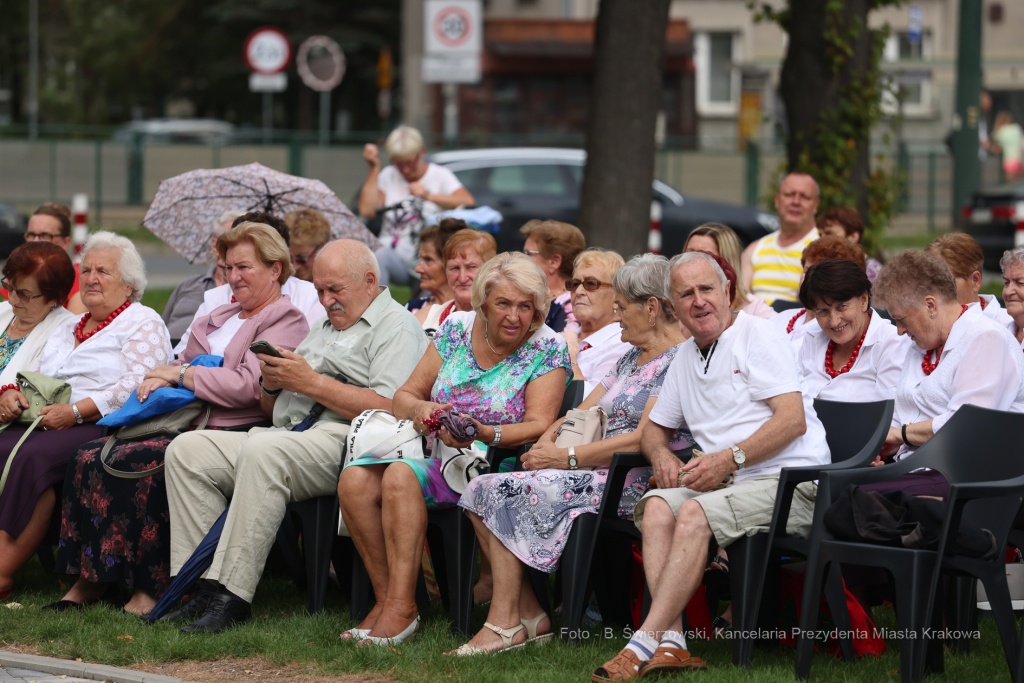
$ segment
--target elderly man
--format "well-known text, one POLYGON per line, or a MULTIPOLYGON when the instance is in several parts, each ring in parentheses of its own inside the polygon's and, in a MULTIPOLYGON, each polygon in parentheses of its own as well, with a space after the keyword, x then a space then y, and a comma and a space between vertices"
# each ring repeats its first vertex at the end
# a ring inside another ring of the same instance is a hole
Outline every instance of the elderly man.
MULTIPOLYGON (((621 653, 594 672, 593 681, 630 681, 650 666, 650 671, 705 668, 705 663, 687 653, 680 615, 701 582, 712 540, 723 548, 752 530, 770 527, 780 468, 823 464, 831 461, 824 430, 815 414, 792 348, 769 321, 730 310, 726 275, 709 255, 693 251, 673 258, 665 291, 677 315, 693 336, 680 349, 667 374, 661 393, 640 440, 643 453, 651 461, 658 487, 648 493, 636 506, 635 519, 643 534, 644 568, 653 599, 649 616, 621 653), (707 452, 683 465, 669 449, 669 439, 676 429, 685 425, 707 452), (721 488, 734 473, 735 483, 721 488)), ((806 482, 797 488, 788 525, 789 533, 807 535, 812 519, 815 484, 806 482)))
POLYGON ((378 287, 379 267, 370 249, 355 240, 338 240, 327 245, 315 261, 313 277, 320 299, 328 312, 293 352, 281 350, 281 357, 259 354, 263 366, 261 408, 274 421, 272 429, 254 428, 247 433, 206 430, 186 433, 174 440, 166 452, 166 472, 172 536, 171 551, 172 574, 176 574, 231 500, 230 508, 212 565, 197 597, 165 618, 200 618, 182 630, 186 632, 217 632, 250 618, 250 603, 288 503, 336 493, 343 444, 352 418, 367 409, 390 410, 394 392, 406 381, 425 350, 428 341, 415 317, 392 299, 388 289, 378 287), (324 411, 308 430, 292 432, 320 405, 324 411))
POLYGON ((747 290, 771 304, 774 300, 797 301, 802 269, 800 259, 804 248, 820 236, 814 222, 819 203, 819 188, 813 177, 803 172, 791 172, 784 177, 774 200, 780 223, 780 229, 754 242, 745 249, 742 255, 742 274, 747 290))

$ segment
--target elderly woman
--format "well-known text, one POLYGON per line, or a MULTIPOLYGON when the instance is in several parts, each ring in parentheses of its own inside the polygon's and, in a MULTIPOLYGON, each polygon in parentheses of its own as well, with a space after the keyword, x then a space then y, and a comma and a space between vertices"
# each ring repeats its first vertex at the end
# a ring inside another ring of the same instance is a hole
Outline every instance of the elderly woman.
MULTIPOLYGON (((615 452, 639 450, 640 434, 657 399, 665 374, 683 339, 673 314, 663 303, 664 282, 669 263, 665 257, 648 254, 635 257, 617 271, 613 279, 615 299, 624 340, 633 345, 581 404, 581 410, 600 406, 610 418, 605 439, 573 448, 558 448, 554 442, 563 419, 552 424, 523 458, 525 472, 484 475, 473 480, 458 504, 470 513, 481 547, 487 547, 494 571, 494 592, 485 627, 453 654, 470 655, 503 650, 548 633, 552 625, 533 594, 526 567, 552 573, 557 567, 574 519, 581 514, 596 514, 606 484, 609 465, 615 452)), ((680 448, 691 444, 685 435, 680 435, 680 448)))
MULTIPOLYGON (((864 251, 857 245, 839 237, 823 237, 814 241, 804 249, 801 259, 801 263, 805 274, 809 267, 824 259, 844 259, 854 262, 864 273, 866 266, 864 251)), ((795 310, 785 310, 770 319, 783 330, 786 336, 794 345, 798 354, 808 331, 816 325, 813 311, 806 308, 795 310)))
MULTIPOLYGON (((444 323, 407 383, 394 395, 393 408, 396 417, 413 420, 417 430, 426 436, 428 429, 424 424, 437 410, 451 410, 470 417, 479 429, 478 441, 507 448, 537 441, 554 421, 568 380, 570 365, 564 339, 543 324, 550 301, 545 276, 531 259, 520 253, 506 253, 489 261, 479 272, 472 289, 473 312, 454 312, 444 323)), ((426 532, 427 510, 456 506, 460 496, 449 487, 442 475, 436 440, 432 459, 423 460, 356 460, 347 464, 337 487, 342 510, 354 543, 367 567, 378 602, 365 620, 346 635, 378 643, 401 642, 414 635, 419 623, 415 599, 416 580, 426 532)), ((448 447, 466 447, 442 428, 437 437, 448 447)))
POLYGON ((614 305, 614 294, 612 279, 624 262, 618 253, 597 248, 590 248, 580 253, 574 262, 573 279, 564 283, 572 297, 572 307, 581 327, 578 335, 571 332, 563 332, 568 344, 574 374, 572 379, 583 380, 588 394, 592 391, 630 348, 630 344, 622 339, 620 327, 614 305))
MULTIPOLYGON (((121 407, 148 372, 172 359, 167 329, 158 313, 139 303, 146 285, 144 262, 129 239, 102 230, 90 236, 84 249, 81 271, 81 294, 88 313, 62 321, 46 341, 35 370, 71 385, 71 404, 55 404, 41 408, 41 426, 23 443, 11 465, 6 485, 0 497, 0 590, 9 590, 15 572, 35 553, 48 528, 55 501, 53 486, 61 481, 70 460, 79 446, 100 436, 102 429, 93 423, 121 407)), ((0 395, 0 421, 11 422, 29 405, 24 395, 14 387, 0 395)), ((26 428, 15 424, 0 435, 0 457, 4 462, 26 428)))
POLYGON ((732 305, 732 311, 742 310, 747 314, 767 319, 774 317, 775 312, 764 300, 749 293, 742 282, 741 259, 742 248, 739 240, 733 229, 718 223, 706 223, 693 230, 684 244, 683 251, 701 251, 724 258, 737 274, 737 296, 732 305))
MULTIPOLYGON (((455 233, 468 227, 465 221, 448 218, 426 228, 420 235, 419 258, 415 271, 420 277, 420 288, 428 294, 424 297, 411 299, 406 305, 406 309, 413 313, 424 326, 433 307, 447 305, 454 297, 448 282, 442 255, 445 244, 455 233)), ((436 320, 432 328, 436 330, 436 320)))
POLYGON ((927 245, 925 251, 942 259, 953 274, 957 287, 957 299, 960 304, 978 304, 985 315, 1001 325, 1007 325, 1011 320, 1010 315, 1003 309, 995 295, 980 295, 984 262, 983 252, 974 237, 965 233, 951 233, 942 236, 927 245))
MULTIPOLYGON (((1008 330, 985 315, 979 306, 969 306, 958 302, 956 279, 945 262, 935 255, 916 250, 909 250, 898 255, 884 267, 874 286, 876 301, 887 309, 900 334, 908 336, 914 343, 905 356, 896 390, 896 405, 893 422, 880 457, 872 464, 882 464, 882 457, 893 455, 897 460, 905 457, 929 440, 961 406, 968 403, 997 410, 1024 412, 1024 358, 1020 344, 1008 330)), ((880 491, 904 490, 912 494, 946 498, 949 485, 938 471, 918 470, 867 488, 880 491)))
POLYGON ((331 239, 331 226, 325 215, 316 209, 306 208, 290 212, 283 217, 289 229, 289 250, 296 277, 301 280, 312 282, 312 266, 317 254, 331 239))
POLYGON ((906 337, 900 336, 891 322, 873 312, 869 305, 872 285, 866 274, 854 262, 843 259, 824 259, 810 266, 805 273, 799 294, 802 305, 814 314, 819 325, 808 326, 805 340, 799 351, 799 362, 810 396, 834 401, 857 402, 886 400, 893 397, 907 351, 913 343, 906 337))
MULTIPOLYGON (((836 206, 825 210, 815 221, 822 236, 831 236, 843 238, 855 244, 863 246, 864 224, 859 212, 856 208, 848 206, 836 206)), ((866 255, 866 274, 869 280, 873 283, 882 269, 882 264, 874 258, 866 255)))
MULTIPOLYGON (((474 203, 473 197, 451 170, 443 166, 426 162, 423 138, 419 131, 403 124, 391 132, 384 145, 392 164, 382 170, 378 146, 366 143, 362 154, 370 169, 360 193, 358 205, 359 213, 366 218, 374 218, 379 209, 397 204, 410 197, 415 197, 423 201, 421 212, 424 218, 440 211, 474 203)), ((416 265, 418 250, 419 234, 423 226, 422 220, 396 222, 391 215, 384 217, 380 238, 383 246, 375 252, 382 266, 387 268, 392 279, 399 283, 407 282, 416 265)))
MULTIPOLYGON (((288 248, 278 233, 264 224, 243 223, 222 236, 218 244, 219 257, 227 263, 227 279, 237 302, 220 307, 194 324, 188 346, 178 360, 151 370, 137 389, 142 403, 157 388, 183 387, 195 392, 197 398, 209 402, 211 410, 208 428, 242 431, 265 424, 259 406, 261 369, 258 359, 248 348, 253 341, 262 340, 292 351, 310 331, 304 315, 281 292, 281 285, 292 273, 288 248), (206 354, 224 357, 223 367, 201 367, 188 364, 194 357, 206 354)), ((125 610, 137 614, 148 613, 169 583, 170 526, 167 521, 168 505, 163 471, 140 479, 124 479, 108 474, 98 459, 106 438, 83 444, 67 469, 63 490, 62 519, 57 565, 61 573, 80 576, 58 605, 63 609, 74 608, 99 599, 111 583, 120 583, 135 591, 125 610)), ((148 470, 161 464, 172 436, 160 436, 142 441, 118 443, 108 456, 108 463, 116 470, 128 472, 148 470)))
POLYGON ((1003 297, 1007 312, 1011 317, 1011 321, 1007 324, 1007 328, 1024 350, 1024 246, 1019 246, 1005 252, 1000 262, 1004 280, 1003 297))
POLYGON ((546 275, 552 301, 545 324, 556 332, 580 333, 580 326, 574 315, 571 302, 571 294, 566 288, 566 284, 572 277, 573 265, 577 257, 586 247, 585 237, 579 229, 572 225, 552 220, 539 220, 535 219, 526 223, 519 231, 527 237, 522 251, 532 258, 546 275))
POLYGON ((452 235, 443 247, 442 254, 448 285, 453 295, 453 300, 432 310, 423 326, 429 328, 433 320, 433 315, 437 315, 437 324, 433 326, 434 330, 454 312, 469 312, 473 310, 472 298, 473 286, 475 279, 485 263, 495 257, 497 248, 495 240, 489 233, 471 229, 463 229, 452 235))

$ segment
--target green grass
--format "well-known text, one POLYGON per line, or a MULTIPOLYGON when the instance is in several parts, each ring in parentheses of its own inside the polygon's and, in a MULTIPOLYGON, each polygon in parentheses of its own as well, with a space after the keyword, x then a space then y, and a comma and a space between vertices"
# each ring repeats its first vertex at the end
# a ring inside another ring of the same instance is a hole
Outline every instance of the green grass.
POLYGON ((148 229, 139 225, 133 224, 125 224, 107 228, 111 231, 128 238, 134 242, 161 244, 164 242, 148 229))
POLYGON ((149 307, 162 314, 170 297, 175 288, 147 288, 144 293, 141 302, 144 305, 149 307))
MULTIPOLYGON (((92 606, 80 612, 42 613, 40 606, 60 598, 64 591, 55 576, 44 574, 35 558, 17 575, 13 599, 25 607, 0 614, 0 643, 37 645, 43 655, 123 666, 144 662, 159 663, 177 660, 204 661, 227 657, 262 657, 277 665, 295 663, 312 668, 315 676, 376 672, 404 682, 446 680, 540 683, 588 680, 592 670, 613 656, 626 643, 619 628, 614 629, 614 637, 606 638, 597 631, 578 647, 557 642, 497 656, 455 660, 442 655, 464 641, 450 634, 443 608, 436 602, 425 615, 421 633, 397 650, 359 647, 339 640, 339 633, 353 625, 348 618, 348 604, 336 588, 329 591, 326 610, 316 617, 305 614, 306 598, 286 579, 265 576, 258 589, 253 608, 255 618, 247 624, 216 636, 183 635, 174 624, 143 625, 138 619, 109 606, 92 606)), ((698 674, 702 683, 758 681, 788 683, 794 680, 795 650, 781 647, 755 651, 754 667, 749 671, 736 670, 731 663, 731 644, 727 641, 691 641, 690 651, 706 660, 711 670, 698 674)), ((982 639, 972 642, 970 656, 946 654, 946 682, 1010 679, 996 629, 992 620, 981 621, 982 639)), ((825 653, 815 655, 811 681, 899 681, 898 642, 889 640, 887 653, 879 658, 868 657, 850 665, 825 653)), ((876 609, 879 625, 891 630, 897 627, 890 608, 876 609)), ((473 626, 479 629, 486 617, 486 607, 475 608, 473 626)))

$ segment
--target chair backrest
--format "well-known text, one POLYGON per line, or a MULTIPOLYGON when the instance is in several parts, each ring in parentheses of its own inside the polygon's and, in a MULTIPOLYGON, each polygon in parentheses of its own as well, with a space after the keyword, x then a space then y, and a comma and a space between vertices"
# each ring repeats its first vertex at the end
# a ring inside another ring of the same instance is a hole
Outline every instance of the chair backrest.
POLYGON ((582 403, 585 397, 585 385, 583 380, 572 380, 569 386, 566 388, 558 415, 559 418, 565 417, 568 411, 577 407, 582 403))
POLYGON ((801 303, 797 301, 788 301, 780 299, 776 299, 770 306, 778 313, 780 313, 787 310, 801 308, 803 307, 801 303))
POLYGON ((862 453, 867 446, 878 444, 872 457, 878 453, 890 426, 894 409, 894 400, 870 402, 843 402, 815 399, 814 404, 815 411, 824 428, 833 463, 845 461, 862 453))

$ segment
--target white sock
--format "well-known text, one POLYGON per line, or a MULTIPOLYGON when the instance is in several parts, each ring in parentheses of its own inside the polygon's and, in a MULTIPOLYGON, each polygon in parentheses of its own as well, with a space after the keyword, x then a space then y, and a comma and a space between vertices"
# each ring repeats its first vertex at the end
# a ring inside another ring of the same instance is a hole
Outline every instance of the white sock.
POLYGON ((681 632, 675 631, 665 631, 660 642, 660 646, 667 646, 683 650, 687 650, 685 637, 681 632))
POLYGON ((645 632, 635 632, 626 646, 626 649, 632 650, 637 656, 640 661, 643 662, 650 660, 659 643, 645 632))

